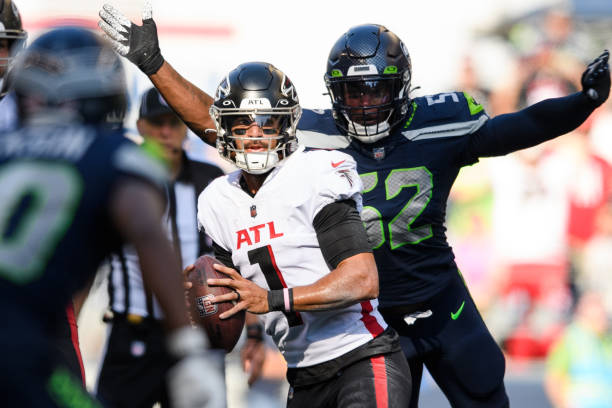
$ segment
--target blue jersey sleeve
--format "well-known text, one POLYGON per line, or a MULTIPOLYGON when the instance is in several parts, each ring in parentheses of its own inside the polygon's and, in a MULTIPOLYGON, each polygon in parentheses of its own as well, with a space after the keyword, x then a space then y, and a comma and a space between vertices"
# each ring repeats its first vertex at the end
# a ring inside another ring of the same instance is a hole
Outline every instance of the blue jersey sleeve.
POLYGON ((499 156, 536 145, 571 131, 575 129, 584 122, 594 109, 593 105, 581 91, 565 97, 548 99, 535 104, 517 112, 497 116, 491 119, 474 134, 471 139, 472 150, 477 157, 499 156))

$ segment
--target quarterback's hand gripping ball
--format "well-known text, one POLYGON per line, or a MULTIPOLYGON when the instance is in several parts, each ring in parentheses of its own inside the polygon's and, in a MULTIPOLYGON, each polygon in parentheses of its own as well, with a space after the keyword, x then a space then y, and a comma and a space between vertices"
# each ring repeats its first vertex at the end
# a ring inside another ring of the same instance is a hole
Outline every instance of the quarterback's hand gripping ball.
POLYGON ((118 10, 109 4, 104 4, 99 13, 101 19, 97 25, 104 31, 104 36, 111 44, 114 50, 119 54, 127 58, 136 65, 141 71, 147 75, 151 75, 157 72, 164 62, 159 46, 156 25, 152 17, 152 8, 150 0, 146 0, 142 15, 142 26, 136 25, 129 20, 118 10))

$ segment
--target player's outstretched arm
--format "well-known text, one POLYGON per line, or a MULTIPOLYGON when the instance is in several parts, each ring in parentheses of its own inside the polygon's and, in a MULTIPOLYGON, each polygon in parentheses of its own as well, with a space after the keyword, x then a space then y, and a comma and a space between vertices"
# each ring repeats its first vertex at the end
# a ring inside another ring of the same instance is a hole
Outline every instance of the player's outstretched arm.
POLYGON ((611 81, 608 60, 610 56, 607 50, 589 64, 581 78, 582 91, 564 97, 547 99, 514 113, 497 116, 488 121, 474 137, 474 147, 479 157, 503 155, 514 151, 533 146, 569 132, 581 125, 595 109, 606 101, 609 95, 611 81))
POLYGON ((202 329, 192 328, 189 322, 184 297, 179 262, 161 226, 161 220, 164 206, 161 194, 150 185, 136 179, 123 181, 116 187, 110 201, 110 213, 113 221, 123 238, 134 245, 139 258, 144 281, 152 289, 164 311, 166 325, 168 330, 167 341, 169 351, 178 361, 170 370, 168 376, 170 395, 174 406, 181 408, 205 406, 222 407, 222 401, 217 401, 223 386, 220 368, 207 352, 208 340, 202 329), (206 376, 201 375, 206 371, 206 376))
POLYGON ((145 1, 142 17, 142 25, 138 26, 125 17, 121 12, 109 4, 104 4, 99 13, 100 19, 98 25, 104 32, 104 36, 111 44, 117 53, 127 58, 149 77, 168 103, 187 125, 193 131, 208 144, 214 145, 216 140, 216 134, 205 130, 215 128, 214 123, 210 117, 209 110, 213 101, 210 96, 180 75, 169 63, 165 61, 160 51, 156 25, 152 16, 152 7, 150 1, 145 1))

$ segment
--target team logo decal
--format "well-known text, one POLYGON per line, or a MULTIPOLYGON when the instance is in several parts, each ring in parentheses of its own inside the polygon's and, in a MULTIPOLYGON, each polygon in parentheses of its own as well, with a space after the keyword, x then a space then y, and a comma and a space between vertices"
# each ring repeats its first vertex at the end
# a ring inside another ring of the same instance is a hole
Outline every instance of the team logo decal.
POLYGON ((338 170, 337 173, 342 177, 346 179, 351 187, 353 186, 353 182, 352 177, 349 170, 338 170))
POLYGON ((200 317, 204 317, 216 314, 218 310, 217 304, 213 304, 211 301, 214 296, 213 294, 207 294, 207 295, 196 298, 196 306, 198 310, 200 317))

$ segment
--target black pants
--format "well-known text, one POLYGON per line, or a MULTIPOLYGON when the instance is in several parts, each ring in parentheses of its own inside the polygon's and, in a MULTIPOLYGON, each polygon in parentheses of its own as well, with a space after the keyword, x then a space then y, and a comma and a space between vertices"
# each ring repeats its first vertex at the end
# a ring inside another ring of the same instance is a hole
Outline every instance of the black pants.
POLYGON ((314 366, 303 368, 293 368, 288 371, 288 380, 291 385, 287 402, 287 408, 346 408, 405 408, 410 401, 411 379, 410 369, 399 347, 397 334, 393 329, 389 328, 374 339, 360 347, 333 360, 314 366))
POLYGON ((424 364, 438 385, 454 408, 506 408, 509 404, 503 381, 505 369, 505 359, 501 350, 492 337, 480 315, 461 277, 458 273, 449 286, 430 300, 419 305, 418 310, 393 310, 379 309, 385 321, 397 331, 400 336, 400 344, 409 363, 412 375, 412 394, 410 408, 418 407, 418 397, 424 364))
POLYGON ((174 362, 166 350, 164 332, 160 322, 152 319, 146 319, 137 324, 130 323, 122 316, 116 316, 113 320, 110 334, 98 381, 97 396, 106 406, 116 408, 131 408, 150 407, 157 402, 161 403, 162 407, 170 407, 165 379, 167 372, 174 362))

